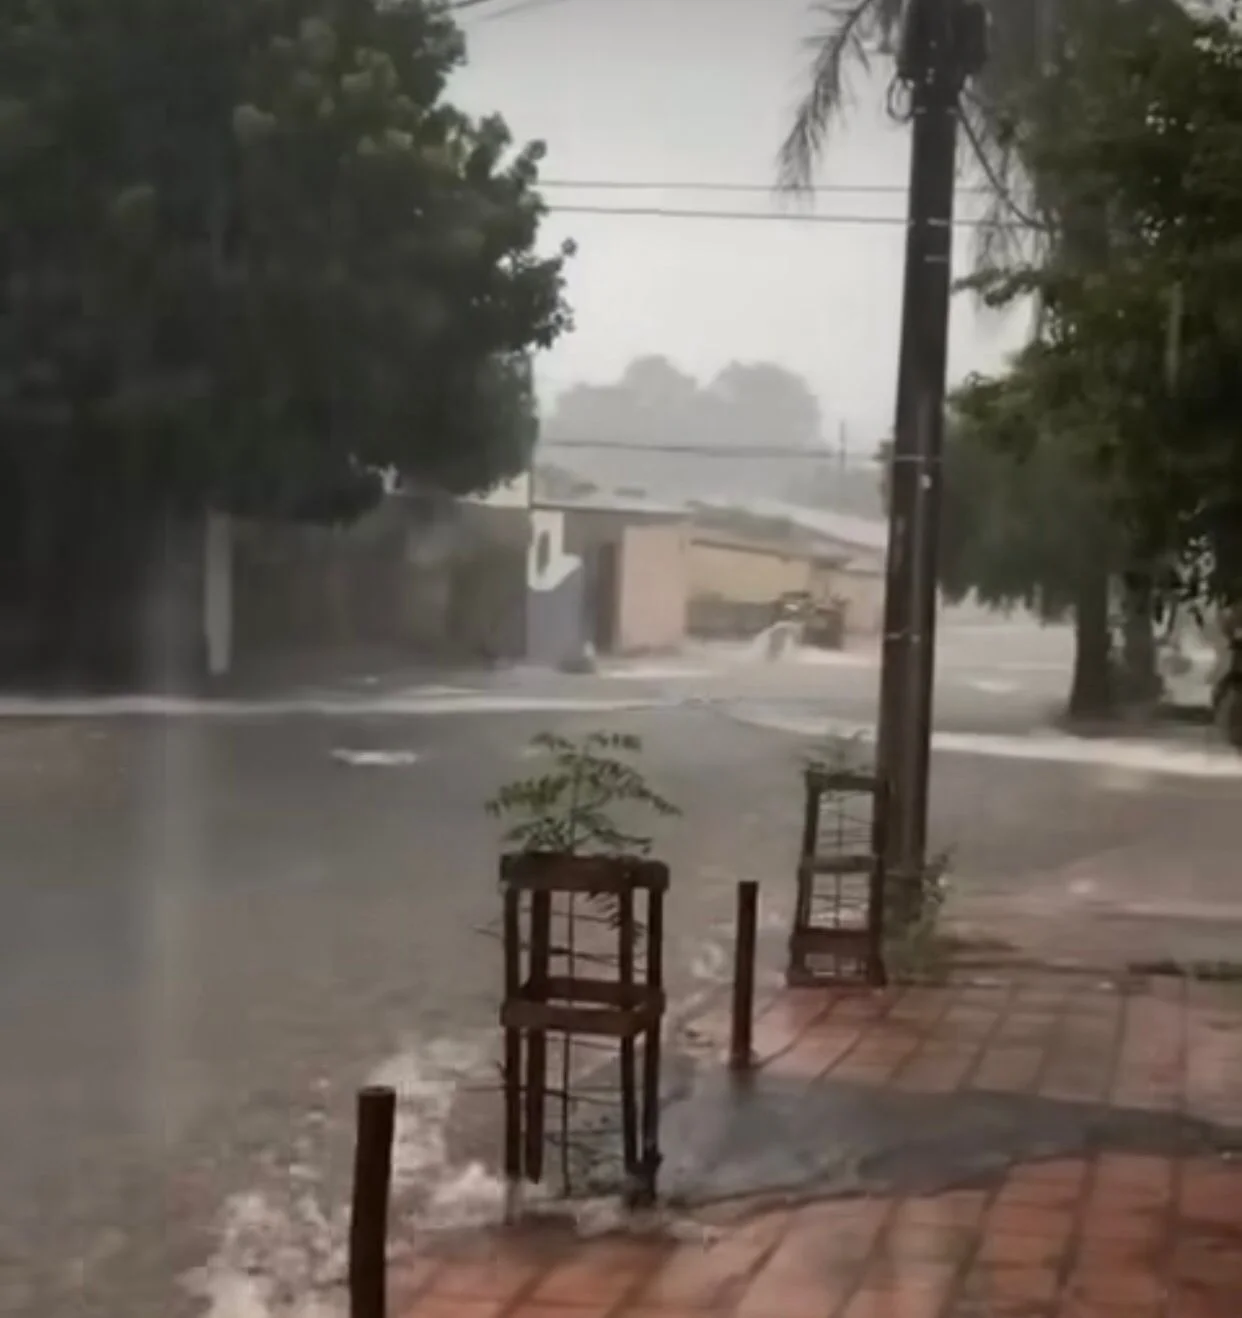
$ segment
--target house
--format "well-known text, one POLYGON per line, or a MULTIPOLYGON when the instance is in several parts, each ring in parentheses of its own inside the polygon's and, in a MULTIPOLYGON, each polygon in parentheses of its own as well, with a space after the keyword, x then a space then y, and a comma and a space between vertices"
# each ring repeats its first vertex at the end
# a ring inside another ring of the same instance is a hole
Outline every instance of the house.
POLYGON ((535 662, 557 664, 579 656, 589 648, 600 654, 639 654, 677 650, 685 640, 688 592, 688 518, 684 509, 635 496, 596 492, 584 498, 562 499, 534 496, 531 508, 530 612, 528 626, 528 656, 535 662))
POLYGON ((807 592, 820 601, 837 601, 845 607, 847 635, 874 636, 882 629, 887 528, 882 522, 769 500, 753 500, 742 506, 725 502, 702 502, 695 505, 691 544, 691 630, 698 634, 755 634, 770 621, 773 606, 783 593, 807 592))
POLYGON ((806 539, 715 524, 695 525, 690 537, 690 583, 689 630, 700 638, 754 636, 772 623, 774 606, 783 595, 806 593, 825 602, 833 597, 833 572, 844 561, 841 556, 806 539))

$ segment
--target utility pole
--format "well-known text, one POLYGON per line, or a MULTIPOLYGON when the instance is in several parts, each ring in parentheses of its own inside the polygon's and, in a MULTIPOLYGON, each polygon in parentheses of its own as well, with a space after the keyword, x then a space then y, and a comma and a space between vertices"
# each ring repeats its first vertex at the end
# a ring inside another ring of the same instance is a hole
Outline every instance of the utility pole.
POLYGON ((898 909, 917 909, 925 865, 930 748, 934 679, 941 460, 945 400, 959 100, 964 81, 983 65, 986 19, 977 0, 910 0, 897 71, 910 90, 912 133, 907 233, 895 429, 892 451, 890 509, 878 742, 879 769, 888 783, 892 804, 887 858, 891 875, 901 886, 898 909))

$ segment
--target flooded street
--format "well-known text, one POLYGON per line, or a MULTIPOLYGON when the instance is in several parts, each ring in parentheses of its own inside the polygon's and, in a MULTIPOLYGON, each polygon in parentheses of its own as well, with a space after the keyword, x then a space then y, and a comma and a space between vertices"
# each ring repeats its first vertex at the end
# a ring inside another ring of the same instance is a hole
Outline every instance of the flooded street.
MULTIPOLYGON (((863 719, 873 670, 859 664, 813 667, 777 677, 747 669, 710 681, 672 672, 566 680, 546 712, 485 712, 485 695, 469 710, 418 715, 384 710, 381 695, 352 712, 9 719, 0 725, 6 863, 0 924, 0 1040, 9 1080, 0 1097, 0 1272, 18 1314, 247 1313, 210 1304, 244 1289, 247 1256, 276 1248, 292 1289, 337 1274, 354 1089, 375 1076, 394 1082, 404 1096, 398 1187, 486 1200, 490 1186, 454 1161, 447 1130, 458 1087, 495 1084, 497 976, 496 832, 481 805, 500 783, 532 772, 527 742, 537 730, 625 729, 645 739, 644 771, 685 813, 661 828, 656 848, 674 873, 665 952, 675 1016, 711 1005, 728 976, 735 881, 755 877, 762 883, 761 983, 779 979, 801 805, 799 766, 811 733, 831 720, 863 719)), ((936 841, 953 849, 953 885, 979 903, 1028 890, 1055 920, 1075 919, 1073 902, 1106 897, 1131 872, 1142 889, 1182 899, 1183 927, 1217 931, 1234 894, 1224 889, 1238 766, 1196 750, 1195 774, 1160 772, 1161 746, 1083 743, 1078 758, 1039 756, 1037 727, 1025 729, 1036 758, 1022 758, 1011 708, 991 732, 963 732, 937 755, 933 804, 936 841), (1175 838, 1191 838, 1199 861, 1184 868, 1180 893, 1167 891, 1175 838)), ((970 726, 987 727, 987 692, 977 692, 970 726)), ((490 1121, 499 1099, 470 1103, 490 1121)), ((281 1312, 272 1291, 254 1313, 281 1312)), ((494 1151, 494 1135, 480 1131, 476 1146, 494 1151)))

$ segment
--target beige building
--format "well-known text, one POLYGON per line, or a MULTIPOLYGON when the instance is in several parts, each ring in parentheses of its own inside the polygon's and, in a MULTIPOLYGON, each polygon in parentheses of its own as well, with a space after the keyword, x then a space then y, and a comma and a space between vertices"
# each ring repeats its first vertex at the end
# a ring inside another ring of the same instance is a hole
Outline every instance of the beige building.
POLYGON ((845 606, 847 636, 877 635, 882 625, 885 529, 883 525, 820 511, 764 504, 761 508, 699 508, 690 538, 690 630, 703 635, 754 635, 770 622, 774 604, 782 595, 804 591, 823 603, 837 602, 845 606))
POLYGON ((680 509, 647 500, 599 493, 586 498, 562 501, 536 500, 535 509, 540 516, 558 515, 564 552, 580 561, 584 577, 584 637, 600 654, 638 654, 676 651, 685 641, 689 587, 689 543, 687 515, 680 509))
POLYGON ((691 539, 689 555, 689 577, 692 596, 726 598, 741 604, 770 604, 784 594, 809 591, 815 594, 824 581, 824 574, 832 565, 831 559, 819 563, 805 550, 726 537, 713 532, 696 532, 691 539))
POLYGON ((832 572, 832 595, 844 604, 846 612, 846 632, 848 636, 871 637, 880 635, 883 627, 885 576, 883 559, 865 556, 848 560, 840 564, 832 572))

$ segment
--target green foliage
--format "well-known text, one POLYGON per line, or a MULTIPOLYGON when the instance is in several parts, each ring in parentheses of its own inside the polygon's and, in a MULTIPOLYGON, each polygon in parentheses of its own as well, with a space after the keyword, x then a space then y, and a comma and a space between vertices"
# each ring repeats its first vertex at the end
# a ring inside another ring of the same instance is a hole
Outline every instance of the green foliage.
POLYGON ((552 343, 567 326, 561 255, 538 256, 540 143, 516 149, 501 118, 471 119, 442 98, 447 79, 464 57, 463 39, 444 6, 425 0, 127 0, 88 6, 65 0, 12 0, 0 19, 0 435, 31 487, 70 478, 84 450, 112 483, 108 499, 329 519, 351 515, 379 494, 378 472, 392 470, 460 492, 483 488, 524 468, 535 436, 528 354, 552 343))
POLYGON ((615 812, 636 810, 660 817, 674 817, 681 812, 653 789, 631 759, 642 752, 642 741, 633 735, 593 732, 576 741, 547 732, 533 738, 531 748, 549 762, 545 772, 505 785, 486 805, 487 813, 506 823, 505 842, 524 850, 572 854, 647 855, 654 842, 649 835, 628 830, 615 812))
POLYGON ((1242 35, 1224 19, 1192 19, 1180 10, 1122 30, 1087 29, 1061 60, 1041 100, 1032 102, 1022 149, 1060 200, 1062 219, 1040 259, 992 271, 982 282, 986 296, 1000 305, 1031 294, 1043 305, 1044 398, 1074 395, 1093 423, 1086 448, 1089 461, 1104 477, 1113 512, 1147 561, 1179 560, 1180 587, 1196 599, 1234 600, 1242 590, 1242 450, 1237 427, 1242 401, 1237 365, 1242 344, 1242 35))
POLYGON ((1076 603, 1086 571, 1118 563, 1122 544, 1111 523, 1101 477, 1092 469, 1081 431, 1087 420, 1070 404, 1056 406, 1039 347, 1021 353, 1009 374, 998 378, 973 377, 955 394, 949 414, 944 457, 940 574, 945 595, 956 602, 973 592, 983 603, 998 607, 1022 605, 1050 621, 1063 617, 1076 603))

